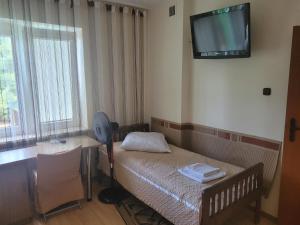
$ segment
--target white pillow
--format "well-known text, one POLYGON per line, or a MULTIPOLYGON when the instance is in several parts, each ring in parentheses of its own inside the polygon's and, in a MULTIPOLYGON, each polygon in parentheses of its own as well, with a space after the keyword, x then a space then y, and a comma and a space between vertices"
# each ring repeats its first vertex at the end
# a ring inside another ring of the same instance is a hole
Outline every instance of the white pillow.
POLYGON ((125 139, 122 143, 120 147, 126 150, 140 151, 153 152, 161 152, 159 153, 166 152, 171 152, 168 143, 167 143, 163 134, 154 132, 132 132, 127 135, 125 139))

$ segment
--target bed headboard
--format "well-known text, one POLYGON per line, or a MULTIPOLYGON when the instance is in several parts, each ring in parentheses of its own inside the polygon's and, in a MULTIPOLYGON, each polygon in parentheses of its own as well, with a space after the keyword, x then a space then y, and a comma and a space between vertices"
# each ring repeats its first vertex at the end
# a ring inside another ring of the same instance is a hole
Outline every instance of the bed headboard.
POLYGON ((115 131, 114 137, 114 141, 123 141, 128 133, 133 132, 139 131, 142 132, 149 132, 149 124, 133 124, 135 125, 124 126, 120 126, 116 132, 115 131))
POLYGON ((172 122, 155 118, 152 118, 151 123, 151 130, 154 131, 163 133, 166 137, 167 141, 170 143, 189 150, 206 156, 212 158, 235 165, 247 168, 261 162, 264 164, 264 182, 265 194, 268 194, 273 182, 277 168, 278 163, 281 150, 281 143, 276 141, 246 135, 204 126, 193 124, 179 124, 172 122))

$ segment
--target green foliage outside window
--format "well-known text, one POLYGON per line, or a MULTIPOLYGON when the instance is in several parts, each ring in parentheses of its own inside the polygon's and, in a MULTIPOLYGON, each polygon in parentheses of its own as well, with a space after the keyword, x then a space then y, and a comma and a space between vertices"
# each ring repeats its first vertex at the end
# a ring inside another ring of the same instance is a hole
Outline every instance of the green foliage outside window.
POLYGON ((18 103, 16 83, 15 73, 14 68, 12 46, 10 37, 0 37, 0 127, 8 123, 12 122, 16 122, 18 113, 18 103))

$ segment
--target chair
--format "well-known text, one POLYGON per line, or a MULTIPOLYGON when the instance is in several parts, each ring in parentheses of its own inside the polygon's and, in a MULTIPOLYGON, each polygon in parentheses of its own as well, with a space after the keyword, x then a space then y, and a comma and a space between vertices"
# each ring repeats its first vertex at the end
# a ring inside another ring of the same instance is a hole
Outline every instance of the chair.
MULTIPOLYGON (((80 171, 81 151, 81 146, 73 150, 59 154, 53 155, 49 155, 39 154, 37 157, 37 169, 33 172, 34 178, 35 200, 35 207, 38 212, 43 215, 46 221, 47 216, 54 214, 53 209, 70 202, 77 202, 76 206, 80 206, 79 200, 82 200, 84 198, 84 194, 81 177, 80 171)), ((70 207, 74 208, 74 204, 70 207)))

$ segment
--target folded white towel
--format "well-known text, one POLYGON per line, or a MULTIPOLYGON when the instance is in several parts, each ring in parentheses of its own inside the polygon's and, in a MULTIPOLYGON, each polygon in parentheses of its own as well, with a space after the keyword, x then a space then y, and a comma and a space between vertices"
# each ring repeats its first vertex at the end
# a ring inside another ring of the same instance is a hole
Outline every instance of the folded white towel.
POLYGON ((226 172, 224 171, 220 171, 219 167, 214 169, 216 170, 212 170, 213 167, 206 165, 207 167, 197 165, 199 166, 194 166, 195 164, 189 166, 178 169, 179 172, 183 175, 189 178, 199 182, 202 183, 206 183, 210 181, 218 179, 226 176, 226 172), (196 167, 198 169, 191 170, 191 166, 194 168, 196 167), (201 168, 207 168, 207 169, 202 170, 199 168, 203 167, 201 168), (207 176, 207 172, 209 172, 210 176, 207 176), (212 168, 208 169, 210 167, 212 168), (203 175, 205 174, 206 176, 203 175), (203 172, 204 170, 204 174, 203 172))
POLYGON ((197 175, 202 175, 204 177, 208 177, 218 173, 220 170, 220 168, 217 168, 207 164, 203 163, 197 163, 190 165, 183 168, 186 171, 191 173, 195 173, 197 175))

